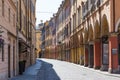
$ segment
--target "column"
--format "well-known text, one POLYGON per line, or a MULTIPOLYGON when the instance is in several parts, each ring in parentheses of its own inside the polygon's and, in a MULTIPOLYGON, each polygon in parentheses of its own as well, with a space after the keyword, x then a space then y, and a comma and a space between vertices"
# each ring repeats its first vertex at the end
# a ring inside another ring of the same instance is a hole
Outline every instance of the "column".
POLYGON ((94 67, 95 69, 99 69, 101 65, 101 42, 99 41, 95 41, 94 46, 94 67))
POLYGON ((112 72, 113 73, 118 71, 118 40, 117 35, 111 35, 109 39, 109 72, 111 73, 112 72))

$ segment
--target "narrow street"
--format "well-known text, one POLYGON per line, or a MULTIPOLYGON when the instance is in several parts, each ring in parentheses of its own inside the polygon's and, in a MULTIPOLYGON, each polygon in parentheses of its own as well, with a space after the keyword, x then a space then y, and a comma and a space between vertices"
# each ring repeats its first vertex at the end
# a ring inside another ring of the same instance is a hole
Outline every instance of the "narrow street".
POLYGON ((93 70, 95 69, 85 67, 71 63, 62 61, 55 60, 49 59, 41 59, 37 61, 36 65, 37 67, 34 66, 24 73, 24 76, 20 76, 12 79, 10 80, 120 80, 120 75, 115 74, 111 74, 107 72, 103 72, 98 70, 93 70), (35 74, 34 76, 32 75, 35 74), (36 71, 35 69, 36 67, 36 71), (30 74, 30 78, 29 76, 30 74), (41 69, 38 69, 39 68, 41 69))
POLYGON ((0 80, 120 80, 120 9, 119 11, 120 5, 120 0, 52 0, 0 0, 0 80))

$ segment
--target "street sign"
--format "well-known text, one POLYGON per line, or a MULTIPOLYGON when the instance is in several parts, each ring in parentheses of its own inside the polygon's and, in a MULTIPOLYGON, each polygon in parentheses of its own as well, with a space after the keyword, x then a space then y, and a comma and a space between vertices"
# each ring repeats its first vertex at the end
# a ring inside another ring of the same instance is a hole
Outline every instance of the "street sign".
POLYGON ((115 48, 112 49, 112 54, 117 54, 117 51, 119 51, 115 48))

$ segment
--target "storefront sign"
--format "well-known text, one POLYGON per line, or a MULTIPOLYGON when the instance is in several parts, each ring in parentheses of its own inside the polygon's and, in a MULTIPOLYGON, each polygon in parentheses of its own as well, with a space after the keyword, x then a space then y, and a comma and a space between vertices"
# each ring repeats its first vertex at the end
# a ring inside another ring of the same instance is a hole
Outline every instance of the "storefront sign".
POLYGON ((112 49, 112 54, 117 54, 117 51, 119 51, 115 48, 112 49))

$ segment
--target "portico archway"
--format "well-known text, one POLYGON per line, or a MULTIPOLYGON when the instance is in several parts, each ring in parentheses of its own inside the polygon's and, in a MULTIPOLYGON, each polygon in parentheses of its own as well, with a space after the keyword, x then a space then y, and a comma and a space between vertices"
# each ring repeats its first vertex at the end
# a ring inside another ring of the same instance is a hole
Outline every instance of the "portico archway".
POLYGON ((89 40, 89 50, 88 48, 89 56, 89 62, 88 67, 92 68, 94 64, 94 51, 93 38, 94 35, 93 30, 92 24, 91 23, 88 29, 89 31, 88 42, 89 40))
POLYGON ((84 63, 84 51, 83 38, 83 33, 81 31, 78 37, 79 39, 79 46, 80 44, 79 49, 79 56, 80 64, 83 65, 84 63))
POLYGON ((86 26, 84 29, 84 34, 83 39, 84 41, 83 42, 85 51, 84 54, 84 65, 85 67, 88 66, 89 59, 88 58, 88 28, 86 26))
POLYGON ((104 14, 102 18, 102 23, 101 21, 102 25, 101 23, 101 29, 102 43, 102 65, 101 70, 108 70, 109 60, 109 46, 108 41, 109 27, 107 18, 108 17, 104 14))

